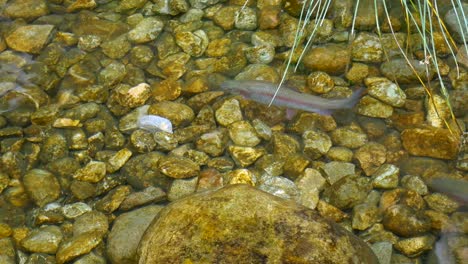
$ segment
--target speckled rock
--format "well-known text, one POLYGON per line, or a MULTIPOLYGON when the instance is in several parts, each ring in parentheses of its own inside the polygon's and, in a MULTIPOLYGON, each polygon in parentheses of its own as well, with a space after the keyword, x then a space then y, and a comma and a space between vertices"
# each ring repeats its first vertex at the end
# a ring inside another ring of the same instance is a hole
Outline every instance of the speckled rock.
POLYGON ((313 211, 296 204, 257 190, 247 185, 233 185, 214 192, 207 192, 188 197, 172 204, 161 211, 160 217, 149 226, 139 246, 139 263, 165 263, 173 261, 180 262, 184 260, 210 262, 223 261, 231 263, 255 263, 260 262, 266 258, 276 262, 283 262, 292 259, 303 262, 318 262, 341 263, 356 261, 367 263, 377 263, 376 258, 368 247, 355 237, 340 227, 321 218, 313 211), (307 250, 299 250, 297 246, 298 241, 303 241, 316 249, 312 252, 307 250), (274 226, 281 226, 280 233, 271 231, 274 226), (261 243, 262 252, 261 257, 255 249, 261 243), (234 245, 228 241, 242 241, 234 245), (333 245, 325 241, 336 241, 333 245), (332 246, 334 254, 329 254, 332 246), (176 239, 173 234, 179 234, 176 239), (191 233, 188 237, 185 232, 191 233), (198 235, 204 238, 199 240, 198 235), (194 228, 198 231, 193 232, 194 228))
POLYGON ((25 238, 21 240, 20 245, 25 249, 30 252, 43 253, 51 254, 55 254, 61 241, 63 237, 62 233, 59 227, 50 225, 52 226, 43 226, 30 232, 25 238))
POLYGON ((104 178, 106 174, 106 165, 104 162, 96 161, 91 161, 82 168, 78 170, 74 173, 73 178, 78 180, 83 181, 94 183, 98 182, 104 178))
POLYGON ((357 35, 352 44, 352 58, 354 61, 369 62, 381 62, 383 58, 383 51, 381 42, 377 34, 365 32, 362 32, 357 35))
POLYGON ((327 181, 332 185, 344 177, 349 175, 353 175, 355 172, 355 166, 353 163, 334 161, 333 161, 326 163, 323 167, 324 172, 327 177, 327 181))
POLYGON ((333 142, 334 143, 340 146, 347 147, 352 149, 360 147, 364 145, 368 140, 367 136, 359 127, 355 126, 348 126, 344 127, 341 127, 335 130, 331 133, 331 138, 333 142))
POLYGON ((317 130, 306 130, 302 135, 303 142, 304 144, 303 151, 306 155, 312 159, 319 159, 322 155, 326 154, 332 145, 332 142, 329 136, 324 132, 317 130))
POLYGON ((429 218, 420 212, 410 207, 405 205, 398 204, 388 207, 384 212, 383 218, 383 222, 382 222, 386 229, 387 229, 398 235, 406 237, 414 236, 423 234, 428 231, 429 231, 431 227, 429 218))
POLYGON ((378 168, 372 175, 372 181, 373 187, 377 188, 390 189, 395 188, 398 186, 399 180, 399 168, 396 166, 392 164, 384 164, 378 168))
POLYGON ((435 241, 435 237, 432 235, 422 235, 424 236, 413 237, 405 239, 403 239, 399 241, 395 244, 395 248, 401 252, 405 255, 409 257, 415 257, 420 255, 426 251, 428 251, 432 249, 435 241))
POLYGON ((459 206, 457 202, 451 199, 445 195, 443 194, 438 193, 434 193, 426 196, 424 198, 429 207, 434 210, 437 211, 448 214, 450 214, 457 210, 459 206))
POLYGON ((236 11, 235 24, 234 22, 235 28, 236 28, 240 30, 254 30, 257 26, 257 15, 256 10, 247 6, 247 7, 240 9, 237 13, 236 11))
POLYGON ((319 194, 323 189, 326 183, 326 179, 323 177, 319 171, 311 168, 306 168, 301 176, 295 180, 295 183, 300 192, 298 200, 299 203, 311 209, 315 209, 319 201, 319 194))
POLYGON ((332 44, 328 44, 328 45, 312 48, 310 50, 304 57, 302 61, 305 67, 311 70, 317 71, 321 71, 326 72, 330 74, 340 74, 344 73, 345 67, 350 61, 351 56, 348 48, 342 45, 332 44))
POLYGON ((357 205, 353 208, 352 221, 352 228, 358 230, 365 230, 374 224, 380 221, 381 219, 381 212, 380 212, 378 207, 374 205, 366 203, 365 203, 357 205))
POLYGON ((235 163, 242 167, 246 167, 252 164, 259 158, 263 155, 265 154, 265 150, 261 148, 246 147, 240 146, 229 146, 228 149, 230 155, 233 159, 235 163))
POLYGON ((228 129, 229 131, 229 135, 232 141, 236 144, 240 146, 253 147, 259 144, 261 140, 257 135, 257 134, 254 128, 249 122, 245 121, 238 121, 231 124, 228 129))
POLYGON ((359 163, 361 167, 368 176, 374 173, 386 160, 386 150, 385 146, 375 142, 368 142, 357 150, 355 153, 355 157, 359 163))
POLYGON ((23 178, 23 183, 26 191, 31 199, 40 207, 46 205, 46 204, 55 200, 60 196, 61 189, 58 181, 56 177, 50 172, 45 170, 39 169, 32 169, 25 174, 23 178))
POLYGON ((237 121, 243 120, 242 119, 242 113, 240 107, 239 101, 235 99, 229 99, 225 101, 222 104, 215 112, 216 121, 221 125, 223 126, 227 126, 237 121))
POLYGON ((53 25, 27 25, 16 28, 14 31, 7 35, 5 39, 8 46, 16 51, 32 53, 39 53, 48 42, 53 31, 54 27, 53 25))
POLYGON ((104 54, 113 59, 117 59, 121 58, 127 54, 127 53, 131 48, 131 44, 128 40, 126 35, 122 35, 120 36, 115 38, 111 40, 106 41, 101 45, 102 51, 104 54))
POLYGON ((327 93, 334 87, 334 83, 332 78, 331 77, 331 76, 324 72, 316 71, 317 72, 313 72, 307 76, 307 86, 306 86, 308 90, 313 92, 314 93, 322 94, 327 93))
POLYGON ((393 108, 389 105, 386 104, 370 96, 366 95, 361 98, 357 106, 357 112, 362 115, 370 117, 382 118, 386 118, 390 117, 393 113, 393 108))
POLYGON ((200 166, 188 158, 182 157, 171 156, 162 157, 159 161, 158 166, 160 172, 172 178, 180 179, 181 178, 188 178, 193 177, 198 175, 200 171, 200 166))
POLYGON ((183 31, 185 32, 176 32, 175 36, 175 40, 178 46, 181 47, 184 52, 194 57, 198 57, 202 55, 208 47, 209 41, 208 37, 205 31, 200 29, 193 32, 183 31))
POLYGON ((152 104, 148 110, 148 114, 154 115, 158 115, 166 118, 170 120, 173 126, 177 127, 182 126, 187 124, 195 118, 195 114, 191 108, 184 104, 170 101, 163 101, 155 104, 152 104))
POLYGON ((433 128, 429 127, 427 128, 422 128, 406 129, 402 132, 401 136, 404 148, 412 155, 430 157, 444 159, 452 159, 456 158, 460 146, 459 137, 450 134, 449 130, 445 129, 433 128))
POLYGON ((342 178, 333 184, 330 188, 326 189, 324 193, 324 197, 333 205, 343 210, 346 209, 351 208, 354 206, 363 202, 367 196, 372 187, 369 179, 355 175, 349 175, 342 178))
POLYGON ((368 88, 368 94, 378 99, 383 102, 388 104, 394 107, 401 107, 405 104, 406 94, 402 91, 398 85, 385 78, 377 77, 374 77, 365 79, 365 83, 368 88))
POLYGON ((112 263, 135 263, 137 259, 137 247, 144 232, 149 225, 162 208, 161 206, 151 205, 130 212, 119 215, 114 221, 113 225, 108 237, 106 251, 112 263))
POLYGON ((15 0, 9 2, 5 7, 3 13, 8 17, 12 19, 21 18, 28 20, 47 15, 49 11, 47 4, 45 0, 15 0))

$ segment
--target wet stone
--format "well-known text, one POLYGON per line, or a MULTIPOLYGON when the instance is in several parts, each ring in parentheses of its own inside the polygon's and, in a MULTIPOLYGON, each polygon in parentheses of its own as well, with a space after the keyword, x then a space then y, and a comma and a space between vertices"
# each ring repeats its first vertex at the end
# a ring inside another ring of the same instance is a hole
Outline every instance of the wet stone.
POLYGON ((39 17, 47 15, 49 11, 47 4, 45 0, 15 0, 9 2, 5 7, 4 11, 3 11, 6 16, 12 19, 18 18, 22 18, 26 20, 30 20, 39 17))
POLYGON ((192 121, 196 117, 192 109, 184 104, 170 101, 163 101, 155 104, 152 104, 148 110, 148 114, 154 115, 158 115, 166 118, 170 120, 173 126, 178 127, 187 124, 192 121))
POLYGON ((326 132, 332 131, 332 130, 336 129, 337 125, 335 119, 330 115, 322 115, 315 113, 303 112, 298 115, 292 122, 288 129, 299 134, 303 134, 306 130, 320 130, 326 132))
POLYGON ((55 226, 44 226, 37 229, 32 230, 25 238, 21 240, 20 245, 25 249, 30 252, 40 253, 55 254, 63 237, 62 233, 59 227, 55 226))
POLYGON ((158 163, 158 167, 161 173, 172 178, 180 179, 183 178, 188 178, 193 177, 198 175, 200 171, 200 166, 188 158, 183 157, 169 156, 165 156, 160 159, 158 163))
POLYGON ((272 131, 270 127, 262 121, 258 119, 254 119, 252 122, 252 126, 253 126, 259 138, 266 140, 268 140, 270 139, 272 135, 272 131))
POLYGON ((123 35, 108 41, 106 41, 101 45, 102 51, 105 55, 113 59, 119 59, 126 55, 131 48, 131 44, 130 43, 125 35, 123 35))
POLYGON ((344 177, 349 175, 353 175, 355 172, 355 166, 353 163, 334 161, 332 161, 325 164, 322 169, 327 177, 327 181, 332 185, 334 184, 344 177))
POLYGON ((103 236, 107 233, 109 226, 107 217, 103 213, 96 211, 91 211, 83 214, 77 217, 73 225, 73 235, 76 236, 85 233, 90 232, 94 232, 95 234, 99 234, 103 236))
POLYGON ((457 202, 454 201, 445 195, 438 193, 433 193, 424 197, 424 199, 430 208, 436 211, 448 214, 452 213, 457 210, 459 206, 457 202))
POLYGON ((317 159, 326 154, 332 145, 332 142, 329 136, 325 133, 318 130, 307 130, 302 134, 302 138, 304 143, 303 151, 309 158, 313 159, 317 159))
POLYGON ((61 208, 62 209, 61 211, 64 216, 69 219, 73 219, 80 216, 81 215, 92 210, 90 206, 85 203, 81 202, 76 202, 78 203, 68 204, 66 205, 61 208))
POLYGON ((284 171, 284 175, 289 178, 293 180, 297 178, 303 173, 305 168, 309 165, 310 161, 309 159, 302 154, 296 153, 295 153, 286 157, 283 169, 284 171))
POLYGON ((347 262, 357 258, 366 263, 377 263, 370 249, 348 232, 341 228, 324 220, 311 210, 300 207, 294 203, 257 190, 246 185, 233 185, 214 192, 205 192, 178 201, 163 209, 159 218, 150 225, 144 235, 139 247, 140 256, 139 261, 146 263, 164 263, 168 261, 181 261, 189 257, 195 262, 202 261, 199 254, 203 254, 203 261, 212 262, 220 258, 230 263, 259 263, 266 257, 271 260, 280 262, 285 258, 298 258, 302 261, 341 263, 347 262), (278 241, 275 234, 263 230, 273 230, 271 226, 277 226, 280 221, 283 230, 290 230, 291 226, 301 226, 301 232, 294 232, 295 236, 289 238, 286 232, 281 232, 281 244, 286 248, 278 248, 278 243, 271 243, 266 241, 278 241), (200 239, 192 237, 188 239, 184 236, 175 238, 173 234, 184 234, 187 226, 195 227, 202 231, 195 233, 209 239, 202 239, 203 243, 192 243, 200 239), (315 249, 312 255, 297 252, 292 248, 297 248, 294 241, 306 241, 312 244, 315 249), (204 249, 225 248, 225 242, 234 240, 249 241, 236 246, 234 251, 229 250, 209 251, 204 249), (346 245, 333 246, 334 255, 329 254, 331 245, 318 242, 317 237, 341 241, 346 241, 346 245), (264 257, 254 253, 257 244, 262 244, 264 257), (226 228, 234 232, 220 236, 226 228), (277 257, 279 249, 282 257, 277 257), (219 216, 213 219, 212 215, 219 216), (297 234, 302 237, 298 239, 297 234))
POLYGON ((255 64, 257 63, 262 64, 267 64, 271 62, 274 58, 275 54, 275 48, 271 45, 261 45, 252 47, 246 49, 245 52, 246 57, 250 63, 255 64))
POLYGON ((11 33, 7 35, 5 39, 8 46, 13 49, 17 51, 38 54, 48 42, 53 31, 54 27, 53 25, 25 25, 17 28, 11 33))
POLYGON ((365 230, 370 227, 374 224, 380 221, 381 217, 381 214, 378 207, 374 205, 373 205, 365 203, 357 205, 353 208, 352 219, 352 228, 354 229, 361 230, 365 230))
POLYGON ((375 142, 368 142, 357 150, 355 153, 355 157, 364 171, 366 175, 370 176, 372 174, 386 161, 386 150, 385 146, 375 142))
POLYGON ((97 5, 95 1, 93 0, 77 0, 67 7, 67 12, 73 12, 85 9, 94 9, 97 5))
POLYGON ((432 249, 435 241, 435 237, 432 235, 425 235, 423 236, 413 237, 405 239, 403 239, 399 241, 395 244, 395 248, 406 256, 411 257, 415 257, 420 255, 426 251, 428 251, 432 249))
POLYGON ((431 227, 430 220, 427 216, 423 215, 422 212, 416 210, 408 206, 399 204, 388 207, 384 212, 383 218, 382 222, 386 229, 391 231, 396 234, 400 236, 407 237, 415 236, 423 234, 429 231, 431 227))
POLYGON ((383 102, 388 104, 394 107, 401 107, 405 104, 406 94, 402 91, 398 85, 385 78, 377 77, 374 77, 365 79, 365 83, 368 89, 368 94, 378 99, 383 102))
POLYGON ((369 33, 365 32, 360 32, 356 37, 352 44, 352 58, 354 61, 369 62, 381 62, 383 58, 384 53, 383 51, 381 42, 376 34, 369 33))
POLYGON ((455 39, 460 43, 462 43, 466 38, 467 37, 463 38, 463 27, 460 27, 459 21, 463 21, 463 15, 461 14, 466 14, 468 10, 468 4, 466 3, 461 3, 461 6, 458 5, 457 4, 455 8, 448 9, 450 10, 445 14, 444 19, 444 20, 448 27, 451 34, 453 34, 455 39))
POLYGON ((323 46, 311 48, 309 52, 305 55, 302 61, 307 69, 317 71, 321 71, 325 72, 329 74, 340 74, 344 73, 345 67, 350 61, 351 56, 347 47, 342 45, 332 44, 328 44, 323 46))
POLYGON ((299 190, 300 194, 297 202, 311 209, 315 209, 319 201, 319 197, 320 193, 323 189, 326 183, 326 179, 321 175, 319 171, 311 168, 306 168, 301 176, 295 180, 295 184, 299 190))
POLYGON ((167 195, 168 200, 172 202, 173 201, 180 199, 194 193, 196 190, 197 183, 198 181, 198 177, 191 177, 193 178, 183 179, 175 179, 172 183, 167 195))
POLYGON ((265 150, 251 147, 235 146, 233 145, 228 147, 228 150, 235 163, 242 167, 246 167, 252 164, 259 158, 263 155, 265 154, 265 150))
POLYGON ((351 67, 347 73, 346 74, 346 79, 347 79, 353 83, 361 83, 364 79, 364 78, 368 76, 369 72, 369 66, 365 64, 361 63, 353 63, 351 66, 351 67))
POLYGON ((254 30, 257 26, 257 15, 256 11, 252 8, 248 7, 245 7, 236 12, 235 23, 234 22, 235 28, 236 28, 240 30, 254 30))
POLYGON ((398 186, 399 180, 399 168, 396 166, 392 164, 383 164, 382 166, 375 171, 372 175, 372 181, 373 187, 377 188, 388 189, 396 188, 398 186))
POLYGON ((277 156, 279 158, 285 158, 292 154, 296 153, 300 149, 300 145, 296 138, 293 137, 289 135, 281 133, 274 133, 270 142, 271 146, 273 150, 273 154, 277 156))
POLYGON ((166 151, 170 151, 176 148, 178 144, 178 140, 176 136, 173 134, 163 131, 158 131, 153 134, 153 139, 156 144, 156 149, 159 150, 166 151))
POLYGON ((74 173, 73 178, 82 181, 91 182, 89 183, 94 183, 98 182, 104 178, 106 174, 106 165, 104 162, 98 161, 90 161, 89 163, 85 165, 86 166, 78 170, 74 173))
POLYGON ((324 72, 316 71, 317 72, 313 72, 307 76, 307 89, 315 93, 321 94, 328 93, 334 86, 334 82, 330 75, 324 72))
POLYGON ((173 79, 167 79, 159 82, 156 82, 151 85, 152 94, 154 99, 158 101, 171 101, 176 99, 181 95, 182 89, 181 84, 180 82, 173 79))
POLYGON ((204 53, 208 46, 209 42, 208 36, 207 36, 205 31, 201 30, 197 30, 193 32, 175 32, 175 40, 178 46, 182 48, 183 51, 191 56, 195 57, 199 57, 204 53))
POLYGON ((380 67, 380 70, 384 76, 390 80, 395 80, 398 84, 419 83, 419 81, 416 76, 419 76, 424 81, 431 80, 434 74, 434 70, 429 70, 429 76, 427 76, 426 71, 426 65, 422 64, 417 60, 410 60, 411 65, 416 71, 418 75, 415 75, 412 69, 407 63, 405 59, 397 58, 389 61, 383 62, 380 67))
POLYGON ((92 232, 88 232, 78 235, 66 240, 61 244, 58 250, 56 255, 56 259, 58 264, 62 264, 88 253, 99 244, 101 243, 102 239, 100 235, 92 232))
POLYGON ((361 177, 354 175, 349 175, 342 178, 338 181, 334 183, 331 187, 325 190, 324 195, 328 200, 331 204, 337 207, 342 210, 354 207, 354 206, 363 202, 366 198, 368 193, 371 189, 371 185, 368 178, 361 177))
POLYGON ((401 185, 406 188, 412 190, 416 192, 420 195, 426 195, 428 192, 428 188, 424 181, 420 176, 414 175, 405 175, 401 180, 401 185))
POLYGON ((215 112, 216 121, 221 125, 224 126, 228 126, 234 122, 242 120, 242 113, 240 107, 239 101, 235 99, 229 99, 225 101, 222 104, 215 112))
POLYGON ((163 207, 155 205, 151 205, 122 214, 115 219, 108 237, 106 251, 109 258, 113 263, 135 263, 137 260, 137 248, 145 230, 163 207))
POLYGON ((384 103, 370 96, 365 95, 361 98, 357 106, 357 112, 362 115, 370 117, 382 118, 386 118, 390 117, 393 113, 393 109, 391 106, 384 103))
POLYGON ((133 42, 139 44, 148 42, 156 39, 159 35, 164 27, 164 23, 158 18, 154 17, 146 17, 137 24, 133 29, 128 32, 128 39, 133 42))
POLYGON ((406 129, 402 132, 401 137, 404 148, 412 155, 430 157, 442 159, 448 159, 448 160, 456 158, 460 146, 458 137, 451 134, 450 130, 430 127, 422 128, 406 129))
POLYGON ((299 191, 294 182, 286 178, 281 176, 277 176, 263 175, 259 181, 257 185, 258 189, 262 190, 275 196, 286 199, 296 199, 299 194, 299 191))
POLYGON ((255 130, 249 122, 245 121, 238 121, 231 124, 228 129, 230 138, 236 145, 249 147, 253 147, 260 143, 260 137, 259 139, 255 130))
POLYGON ((335 161, 350 162, 351 162, 352 158, 353 158, 353 154, 352 150, 349 149, 344 147, 331 147, 327 153, 326 155, 328 159, 335 161))
POLYGON ((361 147, 362 146, 368 141, 367 135, 364 133, 362 131, 359 127, 355 126, 347 126, 345 127, 341 127, 333 131, 332 130, 331 137, 332 141, 337 145, 350 148, 352 149, 361 147))
POLYGON ((23 178, 23 183, 26 190, 30 198, 34 201, 37 206, 41 207, 52 201, 56 200, 60 195, 61 189, 58 181, 56 177, 50 172, 45 170, 39 169, 32 169, 25 174, 23 178))
POLYGON ((230 30, 234 28, 235 22, 235 16, 239 9, 239 7, 235 6, 227 6, 220 8, 215 14, 213 18, 214 23, 219 26, 225 30, 230 30))
POLYGON ((142 205, 160 201, 165 200, 166 196, 166 193, 160 188, 152 186, 150 186, 139 192, 134 192, 128 195, 122 203, 119 208, 121 210, 129 210, 131 209, 142 205))

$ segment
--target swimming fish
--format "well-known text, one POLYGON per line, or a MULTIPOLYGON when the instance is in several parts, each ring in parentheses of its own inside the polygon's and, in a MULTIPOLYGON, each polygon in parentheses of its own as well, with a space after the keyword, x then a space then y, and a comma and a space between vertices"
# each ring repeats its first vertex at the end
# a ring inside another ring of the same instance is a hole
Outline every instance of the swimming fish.
MULTIPOLYGON (((357 102, 361 96, 363 89, 360 89, 354 92, 350 97, 342 99, 328 99, 308 94, 297 92, 287 87, 282 87, 277 94, 273 104, 274 105, 290 109, 301 110, 310 112, 314 112, 325 115, 330 115, 333 110, 342 109, 348 109, 353 107, 357 102)), ((277 88, 277 84, 263 81, 229 80, 221 84, 221 89, 235 94, 239 94, 248 99, 264 104, 268 105, 273 97, 277 88)))

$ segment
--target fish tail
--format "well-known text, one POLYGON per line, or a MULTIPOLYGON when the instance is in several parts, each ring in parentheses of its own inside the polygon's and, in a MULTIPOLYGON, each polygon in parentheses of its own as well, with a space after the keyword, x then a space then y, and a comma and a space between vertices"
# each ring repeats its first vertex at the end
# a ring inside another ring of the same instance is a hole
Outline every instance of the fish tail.
POLYGON ((360 99, 363 93, 364 93, 364 89, 362 88, 357 89, 359 90, 354 91, 352 95, 348 98, 348 102, 345 107, 346 108, 353 108, 357 103, 360 99))

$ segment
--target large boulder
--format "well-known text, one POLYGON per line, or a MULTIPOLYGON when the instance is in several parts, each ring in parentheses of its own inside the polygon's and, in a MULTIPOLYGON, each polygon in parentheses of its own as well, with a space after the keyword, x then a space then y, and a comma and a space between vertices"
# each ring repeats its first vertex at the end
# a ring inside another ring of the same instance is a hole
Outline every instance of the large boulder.
POLYGON ((343 228, 323 218, 315 211, 297 204, 290 200, 282 199, 249 186, 250 185, 230 185, 216 191, 199 193, 177 201, 164 208, 146 230, 138 249, 139 263, 281 263, 378 263, 377 259, 370 248, 361 240, 343 228))

